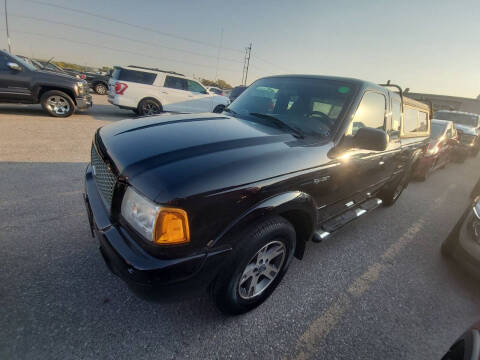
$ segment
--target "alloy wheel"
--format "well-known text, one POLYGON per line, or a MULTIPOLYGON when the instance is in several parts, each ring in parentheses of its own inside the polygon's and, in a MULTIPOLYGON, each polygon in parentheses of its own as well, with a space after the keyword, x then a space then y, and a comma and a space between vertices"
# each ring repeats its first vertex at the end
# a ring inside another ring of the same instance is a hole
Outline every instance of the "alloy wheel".
POLYGON ((251 299, 259 295, 267 289, 277 277, 284 263, 286 255, 286 248, 283 242, 279 241, 272 241, 261 248, 251 259, 243 271, 238 284, 238 291, 241 298, 246 300, 251 299))
POLYGON ((142 113, 145 115, 153 115, 158 113, 159 111, 159 107, 155 104, 150 102, 148 103, 143 104, 142 109, 142 113))
POLYGON ((58 115, 63 115, 67 114, 70 110, 70 104, 64 97, 56 95, 55 96, 51 96, 48 98, 46 103, 49 110, 53 112, 58 115))

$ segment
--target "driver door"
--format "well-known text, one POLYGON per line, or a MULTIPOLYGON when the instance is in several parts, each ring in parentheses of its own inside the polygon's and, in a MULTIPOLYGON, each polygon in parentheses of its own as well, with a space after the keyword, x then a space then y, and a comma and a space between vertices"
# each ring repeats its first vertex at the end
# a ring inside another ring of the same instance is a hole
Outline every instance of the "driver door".
POLYGON ((5 54, 1 53, 0 56, 0 101, 9 102, 25 102, 29 103, 33 101, 32 93, 30 87, 31 77, 31 72, 23 67, 19 62, 5 54), (21 70, 14 70, 9 67, 7 63, 14 63, 18 65, 21 70))
MULTIPOLYGON (((385 157, 385 151, 368 150, 350 146, 346 150, 335 155, 334 165, 329 172, 331 177, 318 188, 318 203, 323 205, 325 209, 321 211, 320 218, 324 219, 336 216, 372 196, 385 182, 389 175, 385 157)), ((386 130, 386 120, 387 100, 384 94, 374 91, 366 91, 344 136, 344 143, 353 143, 354 137, 359 128, 367 127, 386 130)))

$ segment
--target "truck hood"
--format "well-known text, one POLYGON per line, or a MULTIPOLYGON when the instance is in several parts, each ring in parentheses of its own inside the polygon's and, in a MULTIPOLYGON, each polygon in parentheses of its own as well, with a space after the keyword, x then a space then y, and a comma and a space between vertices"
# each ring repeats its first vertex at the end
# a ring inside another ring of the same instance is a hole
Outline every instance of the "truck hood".
POLYGON ((466 134, 475 135, 477 135, 477 129, 475 128, 476 127, 459 124, 454 123, 455 128, 460 131, 466 134))
POLYGON ((54 79, 52 78, 68 79, 74 81, 82 81, 82 79, 80 79, 66 73, 62 73, 54 71, 46 70, 36 70, 36 72, 41 74, 43 76, 49 76, 47 77, 54 79))
POLYGON ((285 131, 257 122, 229 116, 209 113, 209 114, 166 115, 121 121, 101 128, 98 134, 104 150, 113 162, 121 176, 125 177, 130 184, 151 199, 160 202, 167 202, 175 198, 183 198, 191 195, 219 190, 246 184, 315 166, 327 160, 327 142, 312 144, 312 140, 300 139, 285 131))

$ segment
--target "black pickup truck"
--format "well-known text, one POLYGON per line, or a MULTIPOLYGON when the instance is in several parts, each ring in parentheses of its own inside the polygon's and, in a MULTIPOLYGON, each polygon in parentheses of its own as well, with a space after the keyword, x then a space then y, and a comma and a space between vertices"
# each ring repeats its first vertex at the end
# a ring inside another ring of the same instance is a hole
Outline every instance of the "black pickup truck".
POLYGON ((69 75, 48 71, 41 70, 20 58, 4 51, 0 51, 0 102, 34 104, 40 103, 45 111, 52 116, 59 117, 67 117, 73 114, 76 109, 84 110, 92 106, 92 98, 89 94, 88 84, 85 81, 69 75))
POLYGON ((346 78, 292 75, 268 77, 256 81, 221 114, 191 114, 156 116, 118 122, 99 129, 95 135, 91 150, 91 161, 85 173, 85 201, 92 232, 99 240, 101 253, 110 269, 137 290, 148 288, 154 293, 171 294, 174 290, 208 288, 220 309, 228 313, 241 313, 252 309, 268 297, 283 277, 293 257, 302 258, 307 240, 321 241, 346 224, 379 206, 393 204, 407 185, 413 165, 426 150, 430 128, 430 110, 428 106, 403 97, 402 93, 369 82, 346 78))

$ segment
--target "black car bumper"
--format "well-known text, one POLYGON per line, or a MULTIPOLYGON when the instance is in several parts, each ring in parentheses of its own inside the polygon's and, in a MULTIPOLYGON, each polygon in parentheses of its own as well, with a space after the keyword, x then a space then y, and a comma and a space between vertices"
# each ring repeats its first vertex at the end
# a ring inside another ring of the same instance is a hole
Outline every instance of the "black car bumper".
POLYGON ((213 249, 181 258, 167 259, 160 259, 149 254, 134 240, 124 228, 111 223, 108 212, 99 194, 89 164, 85 176, 85 190, 84 199, 92 234, 99 242, 100 251, 109 269, 136 290, 160 290, 169 293, 187 292, 204 289, 212 282, 222 264, 230 251, 230 248, 213 249))
POLYGON ((92 97, 91 95, 87 95, 82 97, 77 97, 75 100, 77 105, 76 105, 79 110, 84 110, 89 108, 92 107, 93 104, 92 97))

